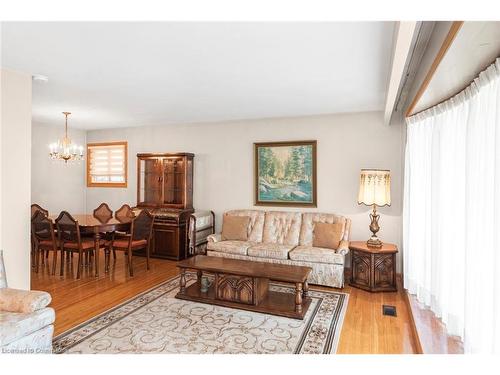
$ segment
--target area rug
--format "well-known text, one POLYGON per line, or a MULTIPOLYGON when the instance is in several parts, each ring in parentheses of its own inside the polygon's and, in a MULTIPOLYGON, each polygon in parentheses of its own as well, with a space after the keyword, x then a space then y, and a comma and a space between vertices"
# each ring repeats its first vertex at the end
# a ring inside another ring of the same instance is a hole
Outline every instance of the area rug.
MULTIPOLYGON (((304 320, 300 320, 182 300, 174 298, 179 289, 179 275, 86 322, 54 338, 53 343, 54 353, 101 353, 105 354, 120 353, 164 353, 187 354, 219 353, 280 354, 305 353, 310 354, 335 353, 337 346, 348 301, 348 294, 331 291, 318 291, 310 288, 309 294, 312 301, 304 320)), ((270 289, 294 293, 294 289, 285 285, 270 283, 270 289)), ((195 282, 197 274, 187 273, 188 284, 195 282)))

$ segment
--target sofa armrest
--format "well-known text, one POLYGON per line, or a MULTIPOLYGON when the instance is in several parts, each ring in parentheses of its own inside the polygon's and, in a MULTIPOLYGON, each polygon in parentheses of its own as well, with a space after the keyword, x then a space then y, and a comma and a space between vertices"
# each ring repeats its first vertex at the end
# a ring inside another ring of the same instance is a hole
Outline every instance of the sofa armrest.
POLYGON ((0 291, 0 311, 4 311, 18 313, 31 313, 46 307, 51 301, 51 297, 49 293, 41 291, 30 291, 8 288, 2 288, 0 291))
POLYGON ((339 246, 336 251, 336 253, 346 256, 349 252, 349 241, 343 240, 342 240, 339 245, 339 246))
POLYGON ((212 234, 207 236, 207 241, 210 242, 220 242, 221 240, 221 233, 216 233, 218 234, 212 234))

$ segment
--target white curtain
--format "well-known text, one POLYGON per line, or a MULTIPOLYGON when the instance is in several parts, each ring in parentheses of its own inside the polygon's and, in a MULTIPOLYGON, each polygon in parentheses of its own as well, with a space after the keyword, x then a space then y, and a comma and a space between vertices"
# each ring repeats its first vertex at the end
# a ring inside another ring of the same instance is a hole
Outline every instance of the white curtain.
POLYGON ((459 336, 463 339, 465 353, 500 353, 500 57, 467 88, 452 99, 408 119, 405 164, 404 210, 403 216, 404 230, 404 286, 421 301, 430 307, 445 323, 450 334, 459 336))

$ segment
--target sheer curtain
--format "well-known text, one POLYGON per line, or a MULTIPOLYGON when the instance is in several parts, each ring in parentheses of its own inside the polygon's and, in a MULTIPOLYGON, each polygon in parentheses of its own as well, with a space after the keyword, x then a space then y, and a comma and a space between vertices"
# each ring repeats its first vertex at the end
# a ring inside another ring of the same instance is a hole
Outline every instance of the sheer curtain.
POLYGON ((465 353, 500 353, 500 75, 500 58, 475 79, 471 85, 450 100, 408 119, 405 165, 404 207, 403 211, 404 281, 405 287, 422 302, 429 306, 445 323, 450 334, 459 336, 463 339, 465 353))

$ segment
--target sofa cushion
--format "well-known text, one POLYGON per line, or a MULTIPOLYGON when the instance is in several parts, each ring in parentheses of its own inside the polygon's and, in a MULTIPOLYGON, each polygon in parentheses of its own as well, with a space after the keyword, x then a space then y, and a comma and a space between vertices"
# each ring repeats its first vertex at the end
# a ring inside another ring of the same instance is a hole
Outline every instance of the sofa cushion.
POLYGON ((303 246, 313 246, 313 232, 315 223, 341 223, 343 227, 342 239, 347 240, 349 236, 348 229, 347 220, 345 217, 332 214, 322 213, 302 213, 302 222, 300 232, 300 237, 299 244, 303 246))
POLYGON ((233 216, 247 216, 250 218, 248 226, 248 241, 257 242, 262 242, 263 229, 265 216, 265 212, 258 210, 233 210, 225 212, 224 216, 228 215, 233 216))
POLYGON ((210 250, 231 254, 247 255, 247 249, 252 246, 256 243, 248 241, 240 241, 226 240, 228 241, 208 242, 207 245, 207 249, 210 250))
POLYGON ((308 246, 296 246, 289 254, 289 259, 297 261, 304 261, 316 263, 340 264, 344 264, 344 255, 339 254, 335 252, 335 250, 324 248, 308 246))
POLYGON ((270 243, 295 246, 299 244, 299 237, 301 225, 301 212, 296 212, 268 211, 265 215, 264 229, 262 243, 270 243))
POLYGON ((248 249, 248 256, 263 258, 278 259, 288 259, 288 254, 296 245, 286 245, 270 243, 261 243, 253 246, 248 249))
POLYGON ((328 224, 326 223, 317 222, 314 226, 313 235, 313 246, 323 248, 337 249, 342 239, 343 231, 343 224, 341 223, 328 224))
POLYGON ((0 335, 0 346, 6 345, 18 339, 28 335, 46 326, 53 324, 55 317, 55 311, 51 308, 47 307, 31 313, 15 313, 0 311, 0 320, 1 324, 0 335))
POLYGON ((236 216, 226 215, 223 217, 222 232, 221 236, 222 240, 229 240, 248 241, 248 226, 250 219, 248 216, 236 216))

